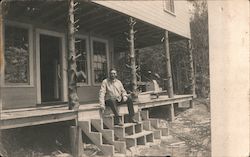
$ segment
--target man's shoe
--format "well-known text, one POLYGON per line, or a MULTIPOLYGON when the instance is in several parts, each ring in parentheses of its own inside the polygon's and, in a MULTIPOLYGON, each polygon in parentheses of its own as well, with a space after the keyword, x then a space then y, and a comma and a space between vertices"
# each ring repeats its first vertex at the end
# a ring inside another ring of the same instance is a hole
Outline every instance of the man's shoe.
POLYGON ((119 126, 123 126, 124 124, 121 119, 120 117, 118 120, 118 124, 119 126))

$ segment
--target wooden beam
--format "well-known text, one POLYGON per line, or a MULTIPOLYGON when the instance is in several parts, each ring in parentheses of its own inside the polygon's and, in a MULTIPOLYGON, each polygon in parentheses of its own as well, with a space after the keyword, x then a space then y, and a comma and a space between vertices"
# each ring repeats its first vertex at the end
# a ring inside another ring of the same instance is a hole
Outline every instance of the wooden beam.
POLYGON ((171 104, 183 102, 192 100, 193 95, 177 95, 173 98, 169 98, 165 96, 166 97, 161 96, 163 97, 159 100, 160 99, 154 99, 150 101, 143 103, 136 103, 133 105, 138 105, 138 106, 140 109, 147 108, 155 107, 160 106, 169 105, 171 104))
POLYGON ((167 87, 168 95, 170 98, 174 97, 173 86, 172 78, 171 67, 170 55, 169 44, 169 39, 168 32, 167 29, 164 33, 164 50, 166 55, 166 59, 167 73, 167 87))
POLYGON ((173 122, 175 118, 174 105, 174 103, 172 103, 171 105, 170 103, 170 107, 171 121, 173 122))
POLYGON ((111 14, 113 13, 111 12, 106 11, 108 10, 104 10, 104 11, 100 13, 96 13, 95 15, 91 16, 90 16, 86 19, 82 20, 80 20, 84 18, 79 18, 80 24, 81 25, 86 25, 86 26, 93 23, 94 25, 96 21, 103 21, 103 20, 105 17, 110 15, 111 14))
MULTIPOLYGON (((109 25, 107 25, 101 29, 100 28, 99 32, 104 32, 101 34, 106 35, 115 36, 116 34, 120 34, 120 33, 129 31, 129 27, 125 24, 126 20, 125 22, 125 17, 122 17, 120 21, 118 19, 113 22, 111 21, 109 25), (116 26, 112 26, 114 25, 114 22, 116 26)), ((145 24, 141 24, 140 26, 135 27, 135 28, 138 32, 139 33, 143 32, 147 30, 151 30, 151 27, 147 27, 145 24)), ((138 24, 140 24, 139 22, 138 24)))
POLYGON ((100 7, 96 7, 98 8, 94 8, 90 9, 90 11, 83 13, 77 17, 80 19, 85 18, 86 18, 92 15, 92 14, 96 14, 98 12, 102 10, 104 10, 104 8, 100 7))
POLYGON ((121 32, 121 30, 125 30, 128 31, 129 29, 129 27, 127 25, 126 19, 122 17, 120 18, 122 19, 117 19, 114 21, 109 21, 111 22, 97 29, 94 30, 97 32, 102 32, 103 35, 107 35, 112 33, 110 32, 121 32))
MULTIPOLYGON (((48 2, 45 1, 44 2, 39 2, 42 3, 36 6, 37 8, 39 8, 40 15, 43 14, 44 12, 46 12, 47 9, 49 9, 47 7, 48 6, 48 2), (46 10, 45 10, 46 9, 46 10)), ((33 15, 31 16, 31 20, 32 18, 36 18, 39 19, 39 15, 36 14, 36 15, 33 15)))
POLYGON ((97 29, 104 26, 112 20, 116 20, 120 18, 121 18, 121 16, 116 14, 117 15, 113 15, 111 13, 108 17, 107 14, 104 18, 104 20, 99 20, 95 22, 92 24, 88 24, 86 28, 86 30, 95 30, 97 27, 97 29))
POLYGON ((43 14, 38 18, 42 21, 51 21, 49 20, 54 18, 51 18, 51 16, 58 12, 60 10, 62 10, 62 8, 67 6, 67 3, 63 2, 58 3, 60 4, 56 3, 54 3, 56 4, 51 6, 53 7, 45 11, 47 12, 44 12, 43 10, 43 14))
MULTIPOLYGON (((66 21, 66 18, 68 14, 66 10, 65 12, 62 12, 61 14, 54 18, 49 21, 51 24, 52 22, 52 25, 60 23, 64 20, 66 21)), ((79 11, 77 14, 76 16, 75 14, 76 18, 80 19, 78 18, 85 14, 86 10, 88 10, 86 11, 93 10, 88 6, 82 5, 78 6, 81 8, 77 11, 79 11), (84 12, 81 11, 84 10, 84 12)))
MULTIPOLYGON (((25 2, 23 3, 19 1, 14 2, 13 0, 12 2, 10 1, 8 2, 4 2, 7 3, 8 3, 10 7, 10 10, 14 10, 10 13, 7 13, 11 16, 15 15, 19 15, 23 12, 24 12, 25 7, 26 9, 27 4, 25 2)), ((3 5, 3 2, 2 3, 3 5)))
MULTIPOLYGON (((104 27, 98 31, 100 32, 104 32, 101 34, 108 35, 113 36, 113 35, 122 33, 123 30, 123 32, 127 32, 129 31, 129 27, 126 24, 126 18, 123 16, 121 16, 121 20, 115 20, 108 25, 105 26, 107 27, 104 27), (113 25, 115 24, 116 26, 113 25)), ((144 28, 147 26, 138 22, 138 25, 136 25, 135 29, 139 31, 137 32, 141 32, 141 29, 146 29, 148 28, 144 28)))
MULTIPOLYGON (((47 21, 53 25, 56 24, 57 26, 58 22, 58 21, 62 20, 63 18, 67 19, 66 18, 68 14, 69 13, 65 12, 60 15, 54 18, 54 19, 49 20, 47 21)), ((59 23, 60 23, 61 22, 59 22, 59 23)))
POLYGON ((77 118, 77 114, 74 112, 68 112, 66 113, 60 113, 41 115, 34 116, 19 118, 5 119, 0 121, 0 129, 8 129, 21 127, 37 125, 52 123, 64 121, 73 120, 77 118))
POLYGON ((70 126, 69 134, 70 138, 71 154, 72 152, 73 157, 81 157, 83 154, 83 148, 82 135, 81 128, 78 126, 70 126))

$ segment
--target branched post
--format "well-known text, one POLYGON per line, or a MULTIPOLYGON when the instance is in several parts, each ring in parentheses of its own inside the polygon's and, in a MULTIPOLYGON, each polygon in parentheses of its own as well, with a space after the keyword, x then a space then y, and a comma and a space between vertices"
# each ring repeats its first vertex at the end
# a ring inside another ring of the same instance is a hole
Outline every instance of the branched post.
POLYGON ((74 23, 75 25, 74 16, 74 0, 69 0, 68 20, 68 101, 69 109, 72 110, 72 109, 77 110, 79 107, 79 98, 77 94, 76 75, 76 61, 75 42, 75 28, 76 30, 74 23))
POLYGON ((132 78, 131 77, 132 90, 132 94, 135 98, 136 97, 138 96, 137 85, 136 67, 135 53, 135 49, 134 42, 135 38, 134 36, 136 32, 134 29, 134 27, 136 23, 136 22, 131 16, 128 21, 130 30, 129 31, 129 39, 126 40, 129 42, 130 52, 130 57, 131 67, 130 65, 131 70, 131 74, 132 78))

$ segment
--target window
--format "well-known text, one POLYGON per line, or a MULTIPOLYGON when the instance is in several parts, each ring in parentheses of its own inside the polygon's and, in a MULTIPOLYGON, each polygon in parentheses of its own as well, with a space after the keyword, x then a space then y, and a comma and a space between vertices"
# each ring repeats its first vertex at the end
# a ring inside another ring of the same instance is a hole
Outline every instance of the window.
POLYGON ((164 10, 168 12, 172 13, 176 12, 174 10, 174 0, 164 0, 164 10))
POLYGON ((108 73, 108 65, 107 48, 107 42, 97 40, 93 40, 92 43, 93 56, 92 60, 93 70, 93 74, 94 84, 99 84, 107 77, 108 73))
POLYGON ((82 81, 77 83, 80 85, 89 85, 90 81, 89 83, 89 75, 88 71, 89 67, 88 55, 87 42, 86 38, 76 38, 76 42, 77 41, 75 45, 76 55, 76 56, 80 55, 79 59, 78 57, 76 61, 77 67, 77 71, 83 71, 87 77, 86 80, 82 80, 82 81))
POLYGON ((4 72, 4 81, 5 85, 9 86, 32 85, 32 71, 31 66, 32 68, 31 48, 31 43, 30 45, 31 37, 31 33, 30 29, 23 27, 18 27, 15 25, 5 25, 4 42, 4 47, 5 51, 4 56, 5 61, 4 72))

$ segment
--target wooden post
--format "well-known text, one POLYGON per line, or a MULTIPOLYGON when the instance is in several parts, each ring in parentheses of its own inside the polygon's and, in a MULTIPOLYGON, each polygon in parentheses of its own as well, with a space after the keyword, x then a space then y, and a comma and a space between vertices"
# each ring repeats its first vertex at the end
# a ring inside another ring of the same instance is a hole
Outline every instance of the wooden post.
POLYGON ((68 136, 70 136, 70 140, 71 152, 73 156, 74 157, 79 157, 83 156, 83 150, 82 135, 81 128, 78 126, 70 126, 70 132, 69 130, 70 135, 68 136))
POLYGON ((70 111, 72 109, 77 110, 79 107, 79 99, 77 94, 76 77, 76 61, 75 42, 75 29, 76 29, 74 25, 74 0, 69 0, 69 8, 68 15, 69 13, 68 24, 68 103, 70 111))
POLYGON ((191 85, 191 92, 194 97, 196 96, 195 87, 195 74, 194 69, 193 54, 193 50, 191 40, 188 40, 188 45, 189 49, 188 47, 189 53, 189 59, 191 74, 190 73, 191 85))
MULTIPOLYGON (((195 85, 195 74, 194 69, 193 54, 193 50, 191 40, 188 40, 188 44, 189 56, 190 69, 191 73, 190 75, 191 85, 191 93, 193 96, 193 98, 196 98, 196 94, 195 89, 196 88, 195 85)), ((193 108, 193 100, 191 100, 190 103, 190 108, 193 108)))
POLYGON ((175 117, 174 108, 174 104, 173 102, 170 106, 171 116, 171 121, 174 121, 175 117))
POLYGON ((164 50, 166 55, 166 59, 167 73, 167 90, 169 98, 170 98, 174 97, 173 86, 172 78, 171 69, 170 54, 169 48, 169 44, 168 31, 166 30, 164 34, 164 50))
POLYGON ((136 22, 131 16, 129 19, 129 24, 130 28, 129 33, 129 39, 128 39, 130 50, 130 54, 131 68, 130 66, 131 70, 131 74, 132 78, 131 77, 132 88, 133 96, 137 97, 138 96, 137 85, 136 68, 135 52, 134 41, 135 40, 134 35, 137 32, 135 31, 134 30, 134 26, 136 23, 136 22))
MULTIPOLYGON (((4 55, 3 42, 3 35, 4 37, 3 30, 3 8, 4 10, 3 6, 3 2, 0 2, 0 83, 2 82, 2 78, 4 81, 3 75, 4 71, 3 73, 3 65, 4 67, 3 60, 4 55)), ((2 110, 2 99, 0 99, 0 116, 1 118, 2 110)), ((0 128, 0 140, 1 142, 2 141, 2 137, 1 130, 0 128)), ((2 97, 2 87, 0 90, 0 97, 2 97)), ((1 147, 3 147, 1 143, 0 141, 0 144, 0 150, 4 149, 1 147)), ((3 156, 2 152, 0 152, 0 157, 1 155, 3 156)), ((1 125, 0 127, 1 129, 1 125)))
MULTIPOLYGON (((3 22, 3 2, 0 2, 0 82, 2 82, 4 80, 3 75, 4 71, 3 70, 4 63, 3 65, 4 52, 3 45, 4 45, 3 40, 3 35, 4 37, 3 30, 4 25, 3 22)), ((0 114, 1 114, 2 108, 2 101, 0 98, 0 114)), ((0 96, 1 98, 2 92, 2 91, 0 88, 0 96)))

